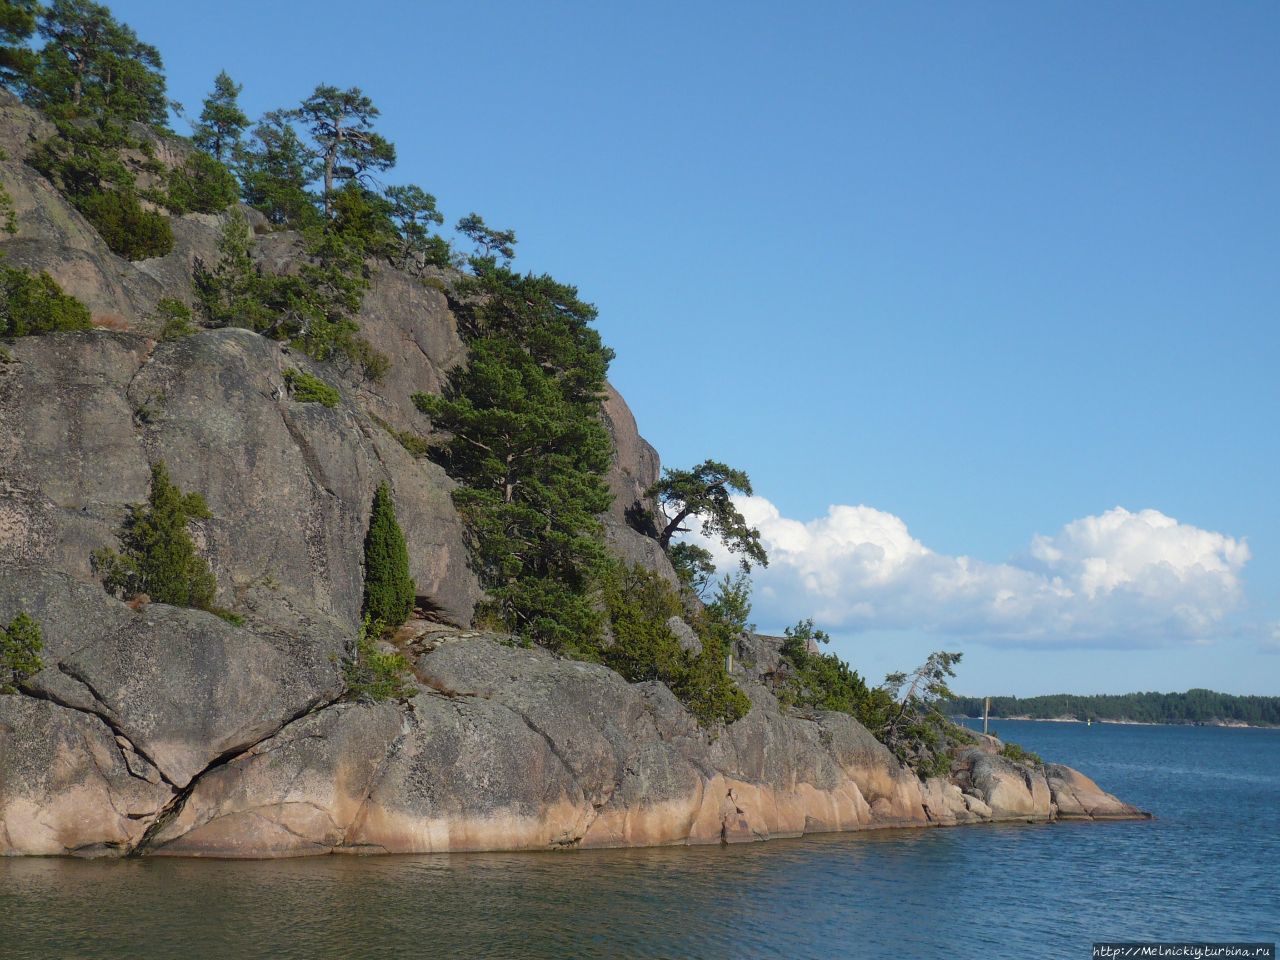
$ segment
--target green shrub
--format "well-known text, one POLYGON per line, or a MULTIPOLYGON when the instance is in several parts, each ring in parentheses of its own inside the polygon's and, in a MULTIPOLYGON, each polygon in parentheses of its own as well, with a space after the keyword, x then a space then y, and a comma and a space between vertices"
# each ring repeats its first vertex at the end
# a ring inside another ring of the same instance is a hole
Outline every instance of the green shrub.
POLYGON ((90 193, 82 197, 73 197, 74 205, 94 227, 111 250, 118 255, 131 261, 143 260, 166 255, 173 249, 173 237, 168 218, 157 212, 146 210, 142 207, 137 194, 130 190, 108 190, 90 193))
POLYGON ((737 631, 733 623, 717 616, 710 608, 696 616, 692 622, 702 647, 699 653, 684 650, 668 625, 669 619, 685 614, 680 594, 658 574, 638 566, 628 567, 615 562, 602 580, 603 596, 613 638, 611 644, 598 646, 594 651, 572 651, 582 659, 598 659, 632 682, 658 680, 666 684, 703 726, 710 727, 739 719, 750 709, 750 701, 727 673, 726 664, 730 641, 737 631))
POLYGON ((415 584, 409 573, 409 557, 404 535, 397 521, 394 506, 388 486, 383 482, 375 492, 369 525, 365 540, 365 581, 363 603, 363 616, 392 630, 403 624, 413 610, 415 599, 415 584))
MULTIPOLYGON (((5 186, 0 182, 0 225, 0 230, 12 236, 18 232, 18 227, 16 211, 12 197, 5 186)), ((0 159, 4 159, 1 155, 0 159)))
POLYGON ((398 653, 383 653, 376 648, 377 638, 384 633, 384 625, 365 616, 353 652, 344 665, 344 675, 347 695, 350 699, 366 702, 410 699, 417 691, 408 677, 410 665, 404 656, 398 653))
POLYGON ((432 449, 430 441, 425 437, 410 431, 399 431, 389 423, 375 414, 369 413, 370 418, 385 431, 397 440, 406 451, 416 458, 426 457, 432 449))
POLYGON ((20 612, 6 627, 0 627, 0 694, 15 694, 18 690, 18 685, 42 669, 43 665, 40 655, 43 649, 42 637, 38 623, 24 612, 20 612))
POLYGON ((287 369, 283 375, 292 399, 299 403, 318 403, 330 408, 335 407, 341 398, 338 390, 313 375, 294 369, 287 369))
POLYGON ((870 688, 861 676, 837 655, 810 651, 810 643, 828 643, 831 639, 826 632, 816 628, 811 618, 785 630, 781 653, 789 668, 775 678, 775 692, 781 702, 793 706, 842 712, 853 716, 874 733, 882 727, 891 702, 889 695, 879 688, 870 688))
POLYGON ((238 212, 229 217, 219 242, 219 261, 212 269, 198 264, 194 280, 197 299, 210 325, 243 327, 290 343, 314 359, 324 361, 348 359, 370 379, 379 379, 391 365, 389 360, 358 335, 360 327, 355 319, 368 284, 361 253, 333 230, 311 229, 304 233, 307 255, 296 274, 275 275, 262 271, 253 256, 254 235, 246 220, 238 212))
POLYGON ((219 612, 214 606, 216 579, 207 561, 198 555, 187 528, 191 520, 209 518, 210 514, 202 496, 197 493, 184 494, 171 482, 164 462, 152 466, 150 492, 147 504, 132 507, 120 534, 121 552, 106 547, 94 552, 92 561, 107 590, 125 599, 145 593, 152 601, 219 612))
POLYGON ((192 312, 187 306, 177 299, 166 297, 158 301, 155 314, 156 319, 162 323, 159 336, 161 340, 172 340, 187 336, 196 332, 192 312))
POLYGON ((62 292, 61 288, 47 273, 31 274, 25 271, 0 265, 0 336, 10 337, 92 329, 90 312, 80 301, 62 292))
POLYGON ((677 593, 659 576, 643 567, 614 564, 603 580, 603 596, 613 637, 611 645, 600 650, 599 659, 631 682, 654 680, 673 682, 686 671, 688 656, 667 624, 671 617, 683 616, 683 607, 677 593))
POLYGON ((1037 754, 1026 750, 1016 743, 1005 741, 1001 750, 1001 756, 1002 756, 1016 763, 1029 762, 1038 765, 1042 765, 1044 760, 1037 754))
POLYGON ((216 214, 225 210, 239 199, 239 186, 235 178, 224 164, 203 152, 197 152, 191 156, 185 164, 170 171, 168 178, 168 193, 165 199, 166 206, 175 214, 195 213, 216 214))

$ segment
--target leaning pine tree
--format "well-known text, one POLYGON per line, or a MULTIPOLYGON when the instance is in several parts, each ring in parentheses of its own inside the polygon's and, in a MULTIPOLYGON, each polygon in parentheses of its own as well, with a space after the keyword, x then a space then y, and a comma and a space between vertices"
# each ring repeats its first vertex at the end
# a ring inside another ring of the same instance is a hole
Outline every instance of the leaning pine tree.
POLYGON ((409 573, 409 558, 405 538, 396 518, 394 506, 388 486, 383 482, 375 493, 369 525, 365 540, 365 578, 363 613, 370 621, 379 622, 385 627, 393 629, 404 623, 412 611, 415 599, 415 584, 409 573))

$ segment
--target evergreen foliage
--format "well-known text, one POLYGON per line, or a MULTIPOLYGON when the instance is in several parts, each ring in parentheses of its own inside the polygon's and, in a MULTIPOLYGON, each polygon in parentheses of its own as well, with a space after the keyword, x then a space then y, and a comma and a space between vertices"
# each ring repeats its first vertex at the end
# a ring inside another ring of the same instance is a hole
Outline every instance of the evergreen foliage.
POLYGON ((213 607, 216 590, 216 580, 208 562, 197 553, 187 526, 193 520, 210 518, 210 514, 202 496, 197 493, 184 493, 171 481, 165 463, 159 462, 152 466, 150 495, 146 504, 132 507, 120 534, 121 552, 106 547, 94 552, 92 560, 108 591, 126 599, 144 593, 154 602, 190 607, 221 613, 213 607))
MULTIPOLYGON (((1103 720, 1154 723, 1197 723, 1231 722, 1273 726, 1280 725, 1280 697, 1231 695, 1204 689, 1192 689, 1182 693, 1160 693, 1154 692, 1086 696, 1062 694, 1028 698, 1005 696, 991 698, 991 716, 1009 718, 1103 720)), ((943 706, 948 712, 969 717, 982 717, 983 698, 955 698, 943 706)))
POLYGON ((397 520, 389 488, 385 482, 375 492, 369 524, 364 544, 365 576, 363 610, 364 616, 393 630, 403 624, 413 610, 415 599, 415 584, 409 573, 409 559, 406 541, 397 520))
POLYGON ((544 276, 523 275, 480 261, 478 276, 466 283, 457 311, 469 339, 470 363, 451 372, 443 396, 417 394, 414 401, 449 438, 437 455, 462 486, 454 499, 469 529, 474 565, 490 595, 481 612, 507 629, 555 649, 569 649, 599 634, 600 612, 591 595, 605 558, 598 516, 611 502, 603 477, 610 461, 609 439, 598 413, 610 353, 589 324, 596 310, 578 299, 576 290, 544 276))
POLYGON ((368 703, 410 699, 417 691, 409 678, 410 664, 402 654, 379 651, 376 640, 384 633, 383 625, 365 616, 353 650, 343 667, 347 698, 368 703))
POLYGON ((891 700, 887 692, 880 688, 869 687, 861 676, 835 654, 810 651, 810 644, 825 644, 830 642, 829 634, 816 628, 811 618, 786 629, 781 652, 789 667, 787 674, 781 679, 776 691, 781 702, 794 706, 849 713, 875 734, 884 727, 891 700))
MULTIPOLYGON (((16 210, 12 196, 3 183, 0 183, 0 230, 11 236, 16 235, 18 231, 18 224, 16 210)), ((0 150, 0 160, 5 159, 4 152, 0 150)))
POLYGON ((477 258, 495 265, 500 257, 505 267, 515 257, 514 246, 516 242, 516 233, 512 230, 500 230, 489 228, 479 214, 472 212, 458 221, 454 229, 471 239, 477 245, 477 258))
POLYGON ((231 171, 221 162, 210 155, 202 152, 196 152, 181 166, 170 171, 168 175, 168 192, 165 198, 165 204, 172 213, 180 215, 192 212, 210 214, 220 213, 237 201, 240 192, 239 185, 231 171))
POLYGON ((244 202, 261 211, 272 225, 302 230, 320 225, 322 219, 314 198, 306 188, 317 177, 317 161, 297 132, 291 111, 277 110, 266 113, 255 126, 249 144, 240 152, 238 166, 244 202))
POLYGON ((887 711, 883 726, 873 731, 895 754, 903 763, 915 769, 921 778, 944 775, 950 770, 949 748, 956 739, 959 728, 946 717, 942 707, 955 698, 948 686, 948 679, 955 676, 954 665, 961 660, 962 654, 939 651, 931 654, 924 663, 911 672, 896 672, 887 676, 882 688, 893 700, 887 711))
POLYGON ((194 285, 197 300, 207 322, 213 327, 236 326, 262 332, 270 326, 272 313, 268 303, 267 281, 261 274, 252 256, 253 234, 245 218, 237 211, 228 220, 221 233, 218 246, 219 260, 212 268, 198 259, 195 268, 194 285))
MULTIPOLYGON (((138 260, 165 255, 172 249, 173 237, 167 218, 163 214, 143 208, 137 188, 136 170, 157 168, 153 161, 122 160, 126 150, 139 150, 143 142, 132 139, 115 122, 86 119, 80 122, 57 122, 57 135, 41 144, 31 155, 29 163, 48 178, 96 229, 112 251, 127 259, 138 260)), ((167 203, 167 195, 154 198, 167 203)))
POLYGON ((43 649, 42 635, 38 623, 25 612, 20 612, 6 627, 0 627, 0 694, 13 694, 18 692, 19 685, 44 668, 40 655, 43 649))
POLYGON ((1026 750, 1016 743, 1005 740, 1001 750, 1001 756, 1018 763, 1031 763, 1037 765, 1043 765, 1043 760, 1038 754, 1026 750))
POLYGON ((195 281, 196 297, 210 326, 239 326, 291 343, 313 358, 324 361, 346 358, 360 367, 367 378, 378 379, 389 363, 358 336, 359 326, 354 318, 369 282, 362 272, 362 256, 339 231, 324 228, 308 231, 305 236, 306 258, 296 274, 275 275, 262 272, 252 257, 253 234, 244 218, 238 214, 229 218, 219 242, 219 262, 212 268, 197 263, 195 281))
POLYGON ((74 205, 94 227, 112 251, 127 260, 137 261, 166 255, 173 249, 173 236, 169 221, 163 214, 143 208, 137 195, 130 190, 121 191, 111 190, 72 198, 74 205))
POLYGON ((0 337, 12 337, 91 329, 91 317, 87 308, 77 299, 64 293, 56 282, 47 273, 33 274, 0 264, 0 337))
POLYGON ((417 273, 427 266, 448 267, 453 265, 453 252, 449 243, 437 234, 431 232, 430 226, 443 224, 444 219, 436 205, 436 198, 416 185, 389 186, 384 193, 390 206, 389 215, 395 225, 399 240, 389 255, 391 262, 399 268, 417 273))
POLYGON ((673 543, 668 551, 668 558, 682 585, 696 597, 702 599, 716 572, 712 553, 704 547, 685 541, 673 543))
POLYGON ((306 126, 316 146, 322 184, 322 204, 327 217, 333 217, 333 200, 337 184, 358 181, 371 171, 385 171, 395 165, 395 147, 373 129, 373 124, 380 113, 368 96, 355 87, 344 90, 322 83, 300 106, 295 114, 306 126))
POLYGON ((193 130, 193 143, 215 160, 224 164, 232 162, 238 154, 244 131, 249 127, 249 118, 239 106, 238 98, 243 89, 242 85, 236 84, 224 69, 215 79, 213 92, 204 100, 201 114, 193 130))
POLYGON ((664 550, 670 551, 674 534, 689 531, 682 524, 691 517, 700 518, 702 535, 720 540, 732 553, 739 554, 742 571, 749 571, 753 562, 767 567, 768 560, 757 530, 749 526, 732 502, 732 494, 737 493, 751 496, 752 488, 748 474, 717 461, 708 460, 689 470, 664 469, 663 478, 646 492, 646 496, 656 498, 663 510, 665 522, 657 537, 664 550))
POLYGON ((192 310, 176 298, 166 297, 158 301, 155 314, 156 318, 162 325, 159 336, 160 340, 173 340, 196 333, 196 329, 193 323, 192 310))
POLYGON ((38 55, 28 94, 35 104, 54 117, 90 117, 122 124, 135 121, 162 129, 166 123, 168 106, 161 56, 154 46, 141 42, 131 28, 117 21, 106 6, 85 0, 54 0, 39 13, 38 32, 45 42, 38 55))
POLYGON ((686 616, 681 596, 662 576, 638 566, 630 567, 614 561, 602 579, 602 591, 610 626, 611 642, 595 649, 573 651, 582 658, 599 660, 632 682, 655 680, 665 683, 704 726, 733 722, 746 714, 751 703, 726 672, 726 659, 732 639, 741 631, 736 623, 722 619, 713 609, 704 610, 691 618, 703 649, 697 654, 684 650, 668 625, 671 618, 686 616))
POLYGON ((300 370, 289 369, 284 372, 284 379, 293 401, 300 403, 319 403, 326 407, 335 407, 341 398, 338 390, 317 377, 300 370))
POLYGON ((40 8, 38 0, 0 0, 0 84, 20 94, 24 92, 36 66, 36 56, 27 43, 35 33, 37 18, 40 8))

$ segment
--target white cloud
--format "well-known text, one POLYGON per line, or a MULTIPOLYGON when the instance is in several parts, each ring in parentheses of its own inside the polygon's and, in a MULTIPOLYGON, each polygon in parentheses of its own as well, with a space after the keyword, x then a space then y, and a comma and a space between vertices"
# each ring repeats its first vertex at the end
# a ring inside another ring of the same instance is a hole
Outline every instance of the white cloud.
MULTIPOLYGON (((786 623, 812 614, 828 629, 907 628, 995 643, 1144 646, 1211 639, 1242 596, 1240 573, 1251 555, 1245 541, 1184 524, 1155 510, 1132 512, 1120 507, 1066 524, 1055 536, 1035 536, 1025 557, 998 564, 936 553, 912 536, 902 518, 865 506, 831 506, 825 516, 804 522, 784 517, 765 497, 747 497, 736 501, 747 520, 759 529, 770 558, 770 567, 754 571, 757 621, 786 623)), ((730 570, 735 560, 715 544, 703 543, 715 552, 721 570, 730 570)))

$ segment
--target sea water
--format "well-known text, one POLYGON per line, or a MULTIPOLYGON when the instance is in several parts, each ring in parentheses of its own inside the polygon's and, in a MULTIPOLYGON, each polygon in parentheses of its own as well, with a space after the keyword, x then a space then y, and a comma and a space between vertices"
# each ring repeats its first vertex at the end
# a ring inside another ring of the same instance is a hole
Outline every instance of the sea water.
POLYGON ((543 853, 321 858, 280 861, 8 859, 0 862, 0 956, 102 958, 626 957, 643 958, 1087 958, 1094 940, 1280 940, 1280 730, 997 721, 995 731, 1050 759, 1076 767, 1122 798, 1156 814, 1150 822, 995 825, 850 834, 727 846, 543 853))

